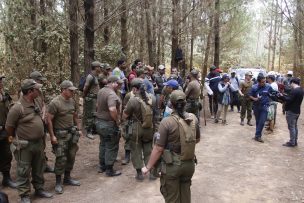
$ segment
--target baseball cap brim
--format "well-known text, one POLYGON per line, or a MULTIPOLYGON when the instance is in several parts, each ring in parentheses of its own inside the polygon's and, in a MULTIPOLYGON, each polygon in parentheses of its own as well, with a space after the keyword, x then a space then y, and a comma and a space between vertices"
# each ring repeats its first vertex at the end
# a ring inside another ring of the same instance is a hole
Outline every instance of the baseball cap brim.
POLYGON ((44 85, 37 83, 36 83, 33 88, 38 89, 39 89, 44 85))
POLYGON ((37 80, 45 81, 48 79, 44 77, 40 77, 36 79, 39 79, 37 80))
POLYGON ((118 84, 123 84, 124 82, 124 80, 120 79, 116 81, 118 84))
POLYGON ((79 89, 77 87, 71 86, 73 87, 69 87, 68 89, 73 91, 79 89))

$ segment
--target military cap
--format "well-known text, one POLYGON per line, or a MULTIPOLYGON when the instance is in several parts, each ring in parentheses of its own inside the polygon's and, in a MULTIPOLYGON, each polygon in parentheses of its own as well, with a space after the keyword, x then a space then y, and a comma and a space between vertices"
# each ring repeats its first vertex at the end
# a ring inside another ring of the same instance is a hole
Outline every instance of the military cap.
POLYGON ((41 80, 42 81, 46 80, 46 78, 42 76, 42 74, 38 71, 34 71, 30 74, 30 78, 36 80, 41 80))
POLYGON ((139 76, 145 73, 145 70, 141 68, 140 70, 139 68, 136 72, 137 76, 139 76))
POLYGON ((91 67, 102 67, 102 64, 98 61, 94 61, 91 63, 91 67))
POLYGON ((216 66, 212 65, 210 68, 210 70, 216 70, 217 69, 216 66))
POLYGON ((66 89, 73 90, 73 91, 78 89, 78 88, 74 86, 72 82, 68 80, 64 80, 60 85, 61 90, 62 89, 66 89))
POLYGON ((250 71, 249 71, 245 73, 245 75, 252 76, 253 76, 252 72, 250 71))
POLYGON ((189 73, 193 76, 196 76, 200 73, 195 69, 194 69, 189 73))
POLYGON ((111 67, 108 63, 104 63, 103 66, 103 68, 107 70, 107 69, 111 69, 111 67))
POLYGON ((186 96, 184 92, 180 90, 175 90, 171 93, 170 100, 173 104, 174 103, 180 100, 185 100, 186 98, 186 96))
POLYGON ((140 78, 134 78, 131 83, 132 88, 133 87, 136 86, 137 87, 143 84, 143 80, 140 78))
POLYGON ((31 79, 26 79, 22 81, 21 85, 21 89, 24 90, 33 89, 31 88, 40 89, 42 86, 42 84, 37 83, 35 80, 31 79))
POLYGON ((115 82, 122 84, 124 81, 118 78, 117 76, 112 75, 107 78, 108 83, 115 82))

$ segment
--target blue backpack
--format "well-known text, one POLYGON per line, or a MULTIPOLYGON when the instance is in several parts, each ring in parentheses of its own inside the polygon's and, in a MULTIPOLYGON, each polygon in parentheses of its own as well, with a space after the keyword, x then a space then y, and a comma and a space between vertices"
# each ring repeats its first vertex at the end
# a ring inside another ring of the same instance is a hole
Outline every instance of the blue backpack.
POLYGON ((83 91, 85 84, 87 75, 82 75, 79 82, 78 89, 79 91, 83 91))

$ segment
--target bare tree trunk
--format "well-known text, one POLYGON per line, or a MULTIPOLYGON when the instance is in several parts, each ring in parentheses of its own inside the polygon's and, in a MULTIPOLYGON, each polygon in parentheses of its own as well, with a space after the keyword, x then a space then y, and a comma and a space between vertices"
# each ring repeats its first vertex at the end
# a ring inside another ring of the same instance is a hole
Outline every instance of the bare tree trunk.
POLYGON ((77 28, 78 20, 78 1, 73 0, 69 0, 69 18, 70 24, 69 28, 70 38, 70 55, 71 75, 71 81, 76 84, 79 82, 80 73, 78 65, 79 61, 79 43, 78 26, 77 28))
POLYGON ((192 0, 192 12, 191 27, 191 34, 190 49, 190 69, 193 68, 193 57, 194 41, 194 28, 195 30, 194 26, 195 12, 194 13, 195 7, 195 0, 192 0))
POLYGON ((141 9, 139 9, 139 11, 140 25, 137 27, 139 28, 138 32, 140 37, 140 46, 139 44, 140 49, 139 56, 140 54, 140 59, 143 60, 144 60, 145 56, 145 26, 144 27, 145 23, 145 19, 144 10, 143 12, 144 8, 144 6, 142 2, 141 5, 141 9))
POLYGON ((212 27, 213 29, 213 18, 211 14, 209 17, 209 32, 207 38, 206 47, 204 55, 204 58, 202 70, 202 78, 201 78, 204 83, 205 78, 207 74, 208 66, 208 62, 210 51, 211 46, 211 42, 213 30, 212 27))
MULTIPOLYGON (((109 23, 106 23, 105 27, 104 25, 104 35, 103 33, 104 41, 105 45, 108 45, 110 40, 110 27, 109 23)), ((104 20, 106 21, 108 18, 109 13, 108 10, 108 4, 109 4, 108 0, 104 0, 104 20)))
POLYGON ((159 0, 159 4, 158 2, 159 8, 159 14, 158 25, 159 29, 158 27, 157 46, 157 56, 156 63, 157 61, 157 66, 161 64, 162 63, 164 63, 165 62, 161 60, 161 54, 164 48, 164 47, 160 45, 162 45, 161 40, 162 42, 163 32, 162 34, 163 30, 163 7, 162 9, 163 5, 163 0, 159 0))
POLYGON ((277 27, 278 17, 278 0, 276 0, 275 13, 274 28, 274 34, 273 43, 272 50, 273 54, 272 57, 272 61, 271 70, 274 71, 275 62, 276 52, 277 35, 277 33, 278 25, 277 27))
POLYGON ((87 74, 90 70, 90 66, 94 58, 94 16, 95 0, 84 0, 85 21, 84 36, 84 63, 85 71, 87 74))
MULTIPOLYGON (((30 3, 30 10, 31 8, 30 14, 31 12, 30 16, 31 20, 32 30, 35 30, 37 25, 36 15, 36 11, 37 5, 36 0, 31 0, 29 1, 30 3)), ((36 51, 37 51, 37 38, 35 37, 33 37, 33 50, 36 51)))
MULTIPOLYGON (((279 57, 278 72, 282 71, 281 70, 281 60, 282 52, 283 42, 282 38, 283 28, 283 14, 281 11, 280 18, 280 27, 279 42, 279 57)), ((281 6, 283 1, 284 0, 281 0, 281 6)))
MULTIPOLYGON (((43 68, 43 69, 47 68, 46 56, 47 54, 47 44, 44 38, 42 38, 40 42, 40 50, 39 50, 41 57, 41 64, 43 68)), ((41 22, 41 28, 43 35, 46 33, 46 4, 45 0, 40 0, 40 10, 42 19, 41 22)))
POLYGON ((220 0, 215 0, 215 7, 214 24, 214 65, 217 67, 219 67, 220 63, 220 18, 220 0))
MULTIPOLYGON (((267 65, 267 69, 268 71, 270 67, 271 53, 272 47, 271 49, 272 44, 272 40, 273 24, 273 14, 271 14, 270 25, 269 37, 268 42, 268 58, 267 65)), ((271 11, 273 11, 274 0, 272 0, 271 5, 271 11)))
POLYGON ((122 12, 120 20, 121 24, 121 44, 123 51, 123 52, 126 56, 126 59, 128 59, 129 46, 128 45, 128 31, 127 24, 128 20, 127 9, 127 0, 122 0, 122 4, 121 11, 122 12))
POLYGON ((171 68, 173 67, 177 67, 178 65, 178 61, 176 59, 176 54, 178 47, 178 39, 179 41, 178 34, 178 25, 177 10, 179 2, 179 0, 172 0, 172 30, 171 34, 172 40, 171 57, 171 68))
POLYGON ((146 19, 147 35, 147 39, 148 53, 149 61, 149 65, 154 66, 154 59, 153 44, 152 33, 151 26, 152 22, 151 20, 150 9, 149 0, 145 0, 145 9, 146 19))

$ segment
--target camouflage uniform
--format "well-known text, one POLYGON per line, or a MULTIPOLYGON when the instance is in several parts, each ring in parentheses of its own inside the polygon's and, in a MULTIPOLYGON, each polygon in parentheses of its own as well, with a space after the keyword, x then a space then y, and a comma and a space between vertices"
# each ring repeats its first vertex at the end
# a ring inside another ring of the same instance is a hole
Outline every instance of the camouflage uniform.
POLYGON ((240 90, 244 95, 241 99, 241 112, 240 117, 242 121, 245 119, 246 113, 247 111, 247 120, 249 124, 252 118, 252 107, 253 103, 251 99, 249 97, 249 93, 251 88, 253 84, 253 82, 252 81, 248 82, 245 81, 240 84, 240 90))
MULTIPOLYGON (((32 183, 36 191, 36 194, 43 197, 52 197, 50 193, 45 193, 43 189, 44 181, 43 173, 45 165, 44 148, 43 140, 44 134, 44 128, 39 109, 34 102, 30 102, 26 100, 24 95, 22 95, 18 102, 9 111, 6 123, 6 128, 9 133, 15 132, 15 139, 12 146, 17 164, 17 186, 18 192, 22 199, 23 202, 25 197, 28 201, 31 189, 30 184, 30 173, 32 178, 32 183)), ((34 89, 38 89, 42 86, 31 79, 23 80, 21 87, 22 91, 34 89)), ((33 95, 36 94, 37 90, 33 90, 33 95)))

